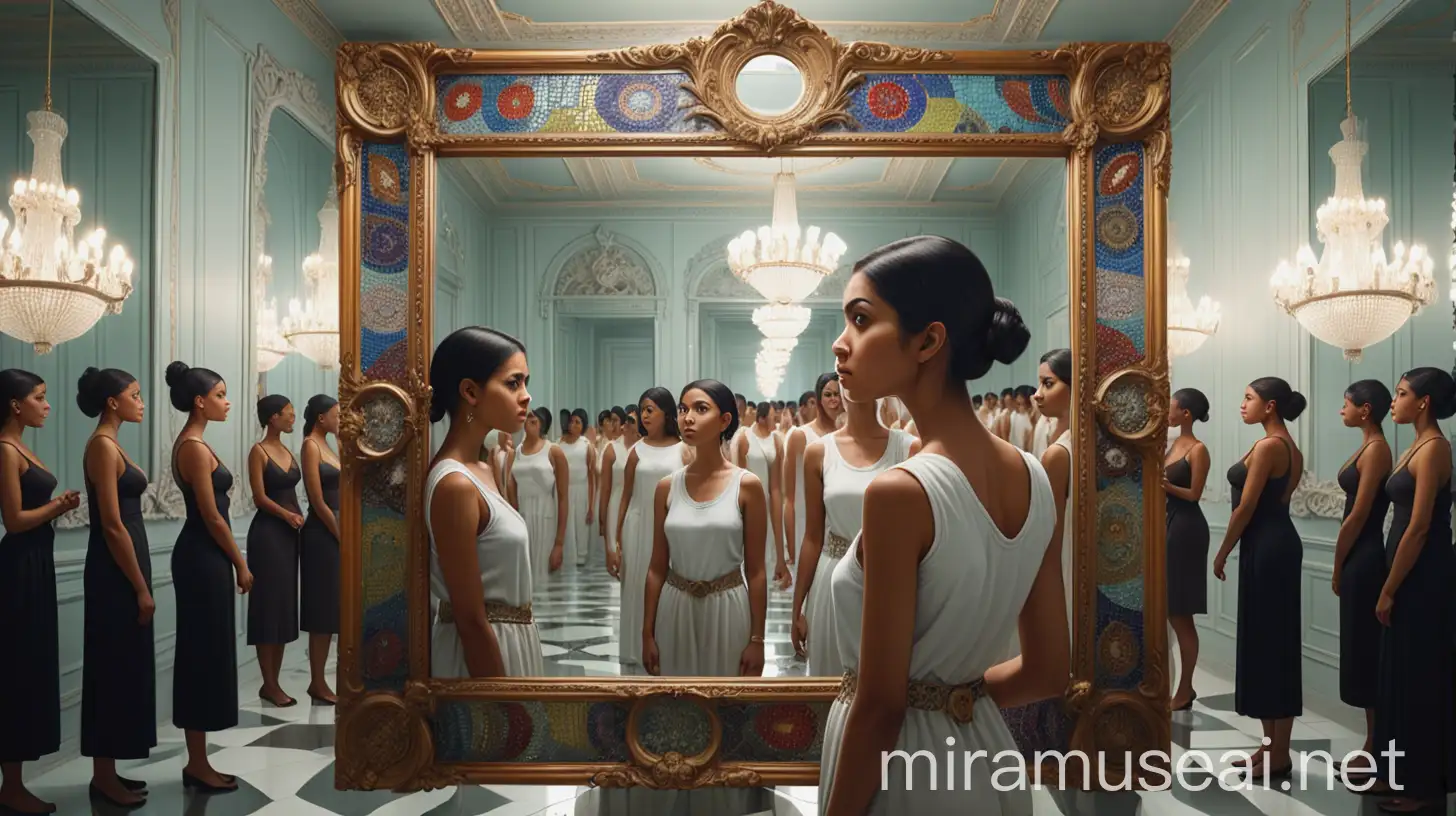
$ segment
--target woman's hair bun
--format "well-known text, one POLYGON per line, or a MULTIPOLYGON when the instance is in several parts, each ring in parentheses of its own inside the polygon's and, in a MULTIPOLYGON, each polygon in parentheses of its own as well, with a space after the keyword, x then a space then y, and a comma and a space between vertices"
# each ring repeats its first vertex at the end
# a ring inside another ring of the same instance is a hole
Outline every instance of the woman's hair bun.
POLYGON ((1303 413, 1307 406, 1307 399, 1303 394, 1297 391, 1291 391, 1286 403, 1280 407, 1279 411, 1282 418, 1288 421, 1292 421, 1296 419, 1303 413))
POLYGON ((190 366, 183 362, 179 361, 170 362, 165 370, 165 382, 170 387, 176 387, 184 381, 187 375, 190 370, 190 366))
POLYGON ((987 351, 994 360, 1003 364, 1010 364, 1019 358, 1029 344, 1031 333, 1014 304, 1006 298, 996 296, 987 338, 987 351))

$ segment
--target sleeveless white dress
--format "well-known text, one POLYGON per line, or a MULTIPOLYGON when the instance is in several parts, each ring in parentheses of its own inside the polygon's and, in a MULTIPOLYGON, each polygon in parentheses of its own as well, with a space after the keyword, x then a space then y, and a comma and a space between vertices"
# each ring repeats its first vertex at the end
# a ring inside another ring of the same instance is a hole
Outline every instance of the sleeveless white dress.
POLYGON ((559 442, 558 447, 565 453, 568 469, 568 506, 569 518, 566 530, 563 565, 585 566, 595 536, 591 525, 586 522, 588 506, 588 451, 591 444, 579 436, 575 442, 559 442))
MULTIPOLYGON (((607 516, 604 520, 606 533, 608 542, 616 542, 616 527, 618 519, 620 503, 625 479, 625 468, 629 450, 623 439, 619 438, 607 445, 614 451, 614 460, 611 475, 611 488, 608 498, 607 516)), ((603 458, 599 458, 599 464, 603 458)))
MULTIPOLYGON (((658 605, 655 632, 662 676, 697 676, 726 677, 737 676, 743 650, 748 646, 751 626, 749 599, 745 583, 700 598, 664 583, 658 605)), ((744 567, 744 527, 738 499, 744 470, 739 468, 717 496, 705 502, 694 501, 685 486, 685 467, 673 474, 664 527, 670 550, 670 570, 691 581, 712 581, 744 567)))
MULTIPOLYGON (((793 534, 794 545, 796 554, 801 549, 805 531, 806 521, 804 483, 803 456, 802 452, 794 464, 796 477, 794 496, 794 501, 796 509, 793 534)), ((806 452, 808 446, 820 438, 819 434, 815 431, 812 425, 802 425, 793 429, 802 433, 805 439, 804 448, 806 452)), ((788 445, 788 440, 792 437, 793 431, 791 431, 785 442, 785 451, 787 457, 788 445)))
MULTIPOLYGON (((896 467, 914 475, 926 493, 934 517, 935 539, 918 568, 914 632, 909 673, 912 680, 952 685, 969 684, 1002 659, 1001 654, 1027 598, 1055 524, 1050 484, 1038 461, 1022 453, 1032 484, 1030 509, 1021 530, 1011 539, 1001 534, 960 469, 948 458, 923 452, 896 467)), ((944 713, 907 708, 895 751, 928 751, 942 763, 950 750, 957 760, 949 787, 942 767, 938 787, 929 776, 930 764, 917 758, 910 780, 902 756, 890 757, 886 783, 870 802, 869 814, 972 814, 990 816, 1032 813, 1032 795, 1027 787, 1001 793, 992 786, 991 772, 1010 763, 994 761, 998 753, 1018 749, 994 701, 986 695, 976 701, 972 722, 960 725, 944 713), (987 752, 970 765, 971 785, 965 785, 965 752, 987 752)), ((834 572, 831 587, 840 653, 847 670, 859 669, 864 577, 857 559, 858 537, 834 572)), ((820 801, 829 798, 850 706, 836 700, 828 716, 820 781, 820 801)))
POLYGON ((655 491, 660 481, 683 466, 681 441, 665 447, 655 447, 640 441, 630 450, 637 455, 632 497, 620 531, 623 564, 620 598, 619 662, 631 666, 640 666, 645 596, 645 582, 653 548, 655 491))
POLYGON ((553 444, 544 440, 541 448, 533 454, 526 454, 524 443, 518 448, 511 469, 511 476, 515 480, 520 513, 527 526, 530 545, 530 564, 534 584, 543 585, 550 573, 549 564, 550 554, 556 539, 558 509, 555 485, 555 475, 550 455, 553 444))
MULTIPOLYGON (((491 517, 475 543, 485 601, 515 607, 527 606, 532 599, 532 579, 527 524, 523 517, 499 494, 489 489, 466 467, 458 461, 446 459, 436 464, 428 474, 424 507, 430 507, 434 491, 441 479, 452 473, 461 473, 471 480, 489 507, 491 517)), ((544 676, 542 652, 536 624, 494 623, 490 624, 497 640, 507 676, 544 676)), ((433 626, 431 644, 431 673, 435 678, 457 678, 470 677, 456 624, 436 621, 433 626)), ((430 535, 430 576, 431 594, 437 602, 449 599, 432 531, 430 535)))
MULTIPOLYGON (((823 464, 823 497, 825 508, 824 544, 828 544, 832 533, 852 542, 861 531, 864 494, 872 480, 889 468, 907 460, 914 437, 903 431, 892 429, 884 453, 875 463, 865 467, 850 466, 839 454, 836 433, 825 436, 819 440, 824 449, 823 464)), ((842 675, 844 668, 840 659, 831 594, 832 574, 841 559, 822 549, 803 610, 809 629, 807 675, 835 677, 842 675)))
MULTIPOLYGON (((766 500, 769 498, 770 472, 777 462, 776 432, 765 438, 759 437, 754 429, 750 429, 745 434, 747 441, 747 469, 760 479, 766 500)), ((772 521, 772 512, 765 502, 767 517, 765 551, 765 570, 771 586, 777 559, 775 538, 772 521)))
POLYGON ((1013 411, 1010 416, 1009 433, 1011 442, 1025 452, 1031 452, 1033 427, 1029 415, 1020 411, 1013 411))
MULTIPOLYGON (((1068 494, 1066 498, 1066 517, 1064 522, 1060 556, 1063 577, 1065 601, 1069 631, 1069 639, 1075 654, 1074 632, 1072 559, 1073 555, 1073 519, 1069 516, 1072 510, 1070 490, 1071 486, 1070 482, 1075 476, 1075 467, 1070 467, 1069 472, 1068 494)), ((1071 436, 1069 430, 1063 432, 1052 445, 1063 448, 1068 455, 1070 461, 1073 457, 1071 436)), ((1010 660, 1020 654, 1019 632, 1014 627, 1010 639, 1010 646, 1005 659, 1010 660)))

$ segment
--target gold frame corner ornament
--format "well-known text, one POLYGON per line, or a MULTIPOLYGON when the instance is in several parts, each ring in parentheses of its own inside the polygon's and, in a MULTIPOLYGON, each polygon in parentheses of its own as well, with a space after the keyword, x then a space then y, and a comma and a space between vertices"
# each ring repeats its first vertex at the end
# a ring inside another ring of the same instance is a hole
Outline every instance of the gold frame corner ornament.
POLYGON ((639 738, 643 710, 662 697, 691 698, 719 726, 716 709, 727 702, 829 704, 839 689, 838 678, 531 678, 457 681, 429 678, 428 543, 421 506, 428 462, 436 163, 450 156, 856 156, 1045 157, 1066 159, 1069 286, 1077 398, 1073 421, 1076 499, 1069 520, 1076 525, 1073 584, 1075 604, 1073 677, 1061 701, 1073 719, 1070 748, 1111 754, 1115 768, 1126 751, 1169 750, 1171 735, 1161 493, 1158 489, 1169 386, 1165 351, 1166 197, 1171 171, 1170 105, 1171 52, 1163 43, 1076 43, 1045 51, 942 51, 869 42, 841 43, 787 6, 763 0, 701 39, 599 52, 447 49, 428 43, 344 43, 337 52, 338 182, 340 192, 342 540, 337 783, 338 788, 417 790, 466 783, 579 784, 676 788, 818 783, 818 762, 740 762, 723 760, 720 730, 700 754, 652 753, 639 738), (599 74, 680 72, 701 129, 658 133, 612 132, 443 134, 435 113, 439 78, 465 74, 599 74), (874 73, 1066 76, 1066 126, 1058 132, 902 133, 856 131, 849 107, 856 88, 874 73), (628 761, 588 763, 444 762, 437 759, 430 720, 441 699, 475 703, 612 701, 629 706, 628 761), (1143 463, 1142 560, 1144 583, 1142 681, 1134 688, 1099 687, 1096 619, 1099 525, 1096 479, 1099 428, 1143 463), (402 145, 410 173, 408 282, 403 323, 408 333, 403 375, 372 380, 360 369, 364 150, 379 143, 402 145), (1141 142, 1144 168, 1144 336, 1143 358, 1104 376, 1097 364, 1097 150, 1108 145, 1141 142), (408 678, 392 688, 371 688, 364 681, 365 562, 369 549, 402 545, 364 541, 364 481, 381 467, 403 477, 403 593, 407 601, 408 678), (793 109, 771 117, 757 114, 736 97, 736 77, 746 62, 764 53, 784 57, 801 71, 805 90, 793 109), (1140 427, 1128 427, 1128 388, 1141 396, 1140 427))

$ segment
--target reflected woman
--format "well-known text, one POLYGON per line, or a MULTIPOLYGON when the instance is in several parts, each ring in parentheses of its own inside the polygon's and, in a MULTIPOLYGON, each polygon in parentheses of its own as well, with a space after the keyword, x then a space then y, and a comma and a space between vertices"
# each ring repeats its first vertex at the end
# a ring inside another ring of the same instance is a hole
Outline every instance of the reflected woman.
MULTIPOLYGON (((1058 502, 1057 509, 1058 518, 1064 519, 1071 508, 1071 484, 1074 467, 1073 447, 1068 418, 1072 402, 1072 358, 1069 348, 1059 348, 1047 352, 1040 358, 1038 370, 1038 386, 1025 402, 1029 405, 1034 401, 1040 407, 1042 414, 1054 423, 1054 427, 1066 428, 1051 443, 1039 458, 1058 502)), ((1073 637, 1073 583, 1074 523, 1061 523, 1060 561, 1068 626, 1069 640, 1073 637)))
POLYGON ((781 469, 778 465, 783 459, 783 444, 774 427, 774 412, 771 404, 765 401, 749 407, 750 425, 735 435, 732 447, 732 462, 754 474, 766 488, 770 520, 765 537, 765 566, 772 566, 775 587, 787 589, 791 582, 783 533, 782 512, 781 469))
POLYGON ((1244 423, 1262 425, 1266 435, 1228 472, 1234 507, 1212 569, 1216 578, 1224 581, 1226 560, 1236 545, 1241 545, 1239 570, 1235 708, 1237 714, 1261 720, 1268 744, 1254 750, 1249 763, 1238 763, 1249 777, 1287 778, 1292 771, 1289 742, 1294 718, 1302 712, 1301 592, 1302 541, 1290 515, 1289 500, 1303 473, 1303 458, 1285 424, 1303 414, 1307 399, 1279 377, 1266 377, 1253 381, 1245 391, 1240 410, 1244 423))
POLYGON ((1170 402, 1169 423, 1180 431, 1165 459, 1163 489, 1166 495, 1166 568, 1169 623, 1177 639, 1181 673, 1171 704, 1173 711, 1189 711, 1197 696, 1192 684, 1201 645, 1193 616, 1207 613, 1207 570, 1210 533, 1200 502, 1211 465, 1208 449, 1194 434, 1194 422, 1207 422, 1210 403, 1202 391, 1185 387, 1173 394, 1170 402))
POLYGON ((837 677, 842 674, 830 592, 831 575, 860 530, 865 490, 877 475, 906 460, 919 449, 919 442, 907 432, 884 425, 885 413, 876 418, 876 402, 859 402, 851 392, 841 388, 841 399, 846 419, 845 426, 809 445, 804 458, 806 525, 794 594, 792 640, 796 654, 807 655, 809 676, 837 677))
POLYGON ((1367 730, 1363 750, 1372 753, 1375 710, 1378 692, 1382 627, 1374 612, 1388 575, 1384 547, 1384 521, 1390 506, 1386 483, 1392 468, 1392 453, 1382 431, 1382 421, 1390 412, 1392 397, 1385 385, 1376 380, 1364 380, 1351 384, 1344 395, 1341 417, 1346 427, 1360 429, 1362 436, 1361 446, 1338 472, 1337 480, 1346 497, 1343 521, 1338 534, 1331 587, 1340 600, 1340 695, 1342 702, 1365 711, 1367 730))
POLYGON ((239 719, 234 586, 239 594, 249 593, 254 579, 233 538, 229 514, 233 476, 203 437, 209 424, 226 420, 230 410, 226 384, 217 372, 175 361, 167 366, 166 378, 173 407, 188 417, 173 447, 173 472, 185 502, 186 518, 172 551, 171 566, 177 606, 177 630, 173 693, 173 725, 185 731, 188 759, 182 773, 184 787, 212 793, 238 789, 235 777, 217 772, 208 760, 206 733, 236 727, 239 719))
POLYGON ((792 533, 787 540, 787 560, 789 564, 797 563, 797 548, 804 539, 807 517, 805 502, 804 455, 808 445, 837 429, 837 421, 842 409, 838 376, 835 372, 826 372, 818 377, 810 404, 814 406, 813 419, 791 430, 786 438, 783 477, 783 492, 785 507, 783 521, 786 533, 792 533))
POLYGON ((526 521, 505 498, 489 467, 478 461, 478 451, 492 429, 513 433, 522 428, 529 414, 528 371, 524 345, 509 335, 484 327, 466 327, 442 339, 431 360, 432 423, 450 417, 449 428, 427 475, 425 503, 431 546, 430 571, 431 592, 440 602, 431 645, 432 676, 445 678, 529 676, 544 674, 540 640, 531 612, 532 584, 530 542, 526 521))
POLYGON ((1068 685, 1069 649, 1059 557, 1058 502, 1040 462, 993 436, 975 417, 966 384, 985 375, 994 362, 1011 363, 1020 356, 1031 336, 1013 304, 995 296, 987 270, 968 248, 947 238, 920 236, 896 241, 872 252, 857 264, 843 294, 846 327, 834 344, 841 385, 857 402, 898 395, 915 419, 925 445, 920 453, 875 478, 865 493, 862 531, 832 575, 831 590, 840 654, 847 672, 827 719, 819 790, 827 816, 924 813, 1026 813, 1032 810, 1031 792, 1023 787, 999 791, 991 783, 1001 753, 1017 751, 999 710, 1060 695, 1068 685), (937 790, 927 763, 884 763, 885 751, 945 751, 950 744, 957 751, 983 751, 997 761, 967 763, 964 783, 937 790), (1001 663, 1014 627, 1026 645, 1020 659, 1001 663))
POLYGON ((548 409, 538 407, 529 413, 524 423, 524 440, 515 454, 509 470, 511 504, 518 509, 527 524, 533 587, 543 586, 549 574, 558 571, 563 564, 568 522, 568 476, 565 456, 556 445, 547 440, 552 418, 548 409))
POLYGON ((568 521, 565 541, 566 563, 581 567, 587 564, 593 539, 594 507, 592 503, 596 488, 596 451, 583 434, 589 425, 586 410, 578 408, 566 416, 566 426, 557 447, 565 455, 568 477, 568 521))
POLYGON ((691 463, 655 485, 653 548, 646 579, 642 644, 643 665, 650 674, 669 676, 761 676, 763 672, 767 595, 763 542, 767 533, 767 500, 764 486, 754 474, 723 459, 723 445, 738 430, 732 394, 726 385, 714 380, 698 380, 683 388, 677 415, 685 444, 694 449, 691 463))
POLYGON ((636 441, 635 422, 629 422, 629 416, 619 407, 614 407, 606 423, 611 439, 604 447, 600 467, 601 474, 599 484, 598 533, 602 539, 604 547, 604 563, 609 574, 620 581, 620 558, 614 558, 618 512, 620 506, 628 452, 636 441))
POLYGON ((296 413, 290 401, 282 395, 269 395, 257 401, 257 415, 265 433, 264 439, 252 447, 248 460, 249 478, 257 510, 247 532, 247 563, 254 576, 254 587, 248 606, 248 643, 256 647, 263 682, 259 698, 277 707, 293 706, 297 702, 282 689, 279 680, 285 645, 297 639, 299 631, 298 602, 299 529, 304 525, 296 491, 302 475, 296 459, 281 440, 281 434, 292 434, 296 413))
POLYGON ((79 493, 71 489, 53 497, 59 481, 23 443, 26 428, 43 428, 50 412, 46 384, 38 375, 19 369, 0 370, 0 408, 6 412, 0 423, 0 516, 6 529, 0 541, 0 597, 5 605, 0 628, 12 669, 0 673, 0 769, 5 779, 0 787, 0 806, 21 813, 53 813, 57 807, 36 797, 24 786, 21 764, 58 751, 60 744, 60 685, 58 616, 54 554, 54 519, 79 506, 79 493))
MULTIPOLYGON (((1381 802, 1381 810, 1406 813, 1443 805, 1456 780, 1456 729, 1453 725, 1452 587, 1456 574, 1452 545, 1452 449, 1437 422, 1456 415, 1456 383, 1448 373, 1429 366, 1408 371, 1398 383, 1391 413, 1396 424, 1411 425, 1417 434, 1386 481, 1393 512, 1385 550, 1389 572, 1374 611, 1383 625, 1374 742, 1383 752, 1392 742, 1401 755, 1394 767, 1381 767, 1375 791, 1396 793, 1395 797, 1381 802)), ((1381 753, 1376 759, 1382 766, 1387 756, 1381 753)))
POLYGON ((313 705, 333 706, 338 700, 328 684, 326 665, 333 636, 339 633, 340 587, 340 533, 338 519, 341 464, 328 442, 328 436, 339 431, 339 407, 336 399, 326 394, 317 394, 309 399, 304 412, 304 440, 301 449, 305 491, 309 502, 307 518, 302 528, 300 546, 301 608, 300 625, 308 633, 311 679, 308 692, 313 705))
POLYGON ((93 758, 92 795, 119 807, 136 807, 144 802, 145 783, 116 775, 116 760, 145 759, 157 742, 156 690, 153 616, 156 606, 151 591, 152 566, 141 503, 149 479, 121 447, 116 437, 122 423, 141 423, 145 411, 139 383, 128 373, 115 369, 87 368, 78 381, 76 403, 85 416, 101 418, 85 446, 84 467, 88 499, 89 535, 84 576, 84 619, 81 718, 81 754, 93 758))
POLYGON ((626 673, 637 673, 643 665, 641 633, 644 627, 645 590, 649 566, 654 550, 654 497, 658 484, 666 477, 689 463, 689 451, 680 438, 675 405, 671 393, 662 387, 653 387, 643 393, 637 406, 642 438, 628 453, 623 477, 624 489, 620 504, 616 547, 608 555, 620 562, 616 569, 621 578, 619 625, 622 633, 619 660, 626 673))

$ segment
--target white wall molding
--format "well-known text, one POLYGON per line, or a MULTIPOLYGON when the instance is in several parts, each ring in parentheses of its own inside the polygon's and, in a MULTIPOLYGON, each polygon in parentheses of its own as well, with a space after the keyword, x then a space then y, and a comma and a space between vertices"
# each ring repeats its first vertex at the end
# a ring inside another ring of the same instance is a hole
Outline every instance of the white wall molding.
POLYGON ((320 51, 333 58, 344 38, 312 0, 274 0, 275 4, 320 51))

